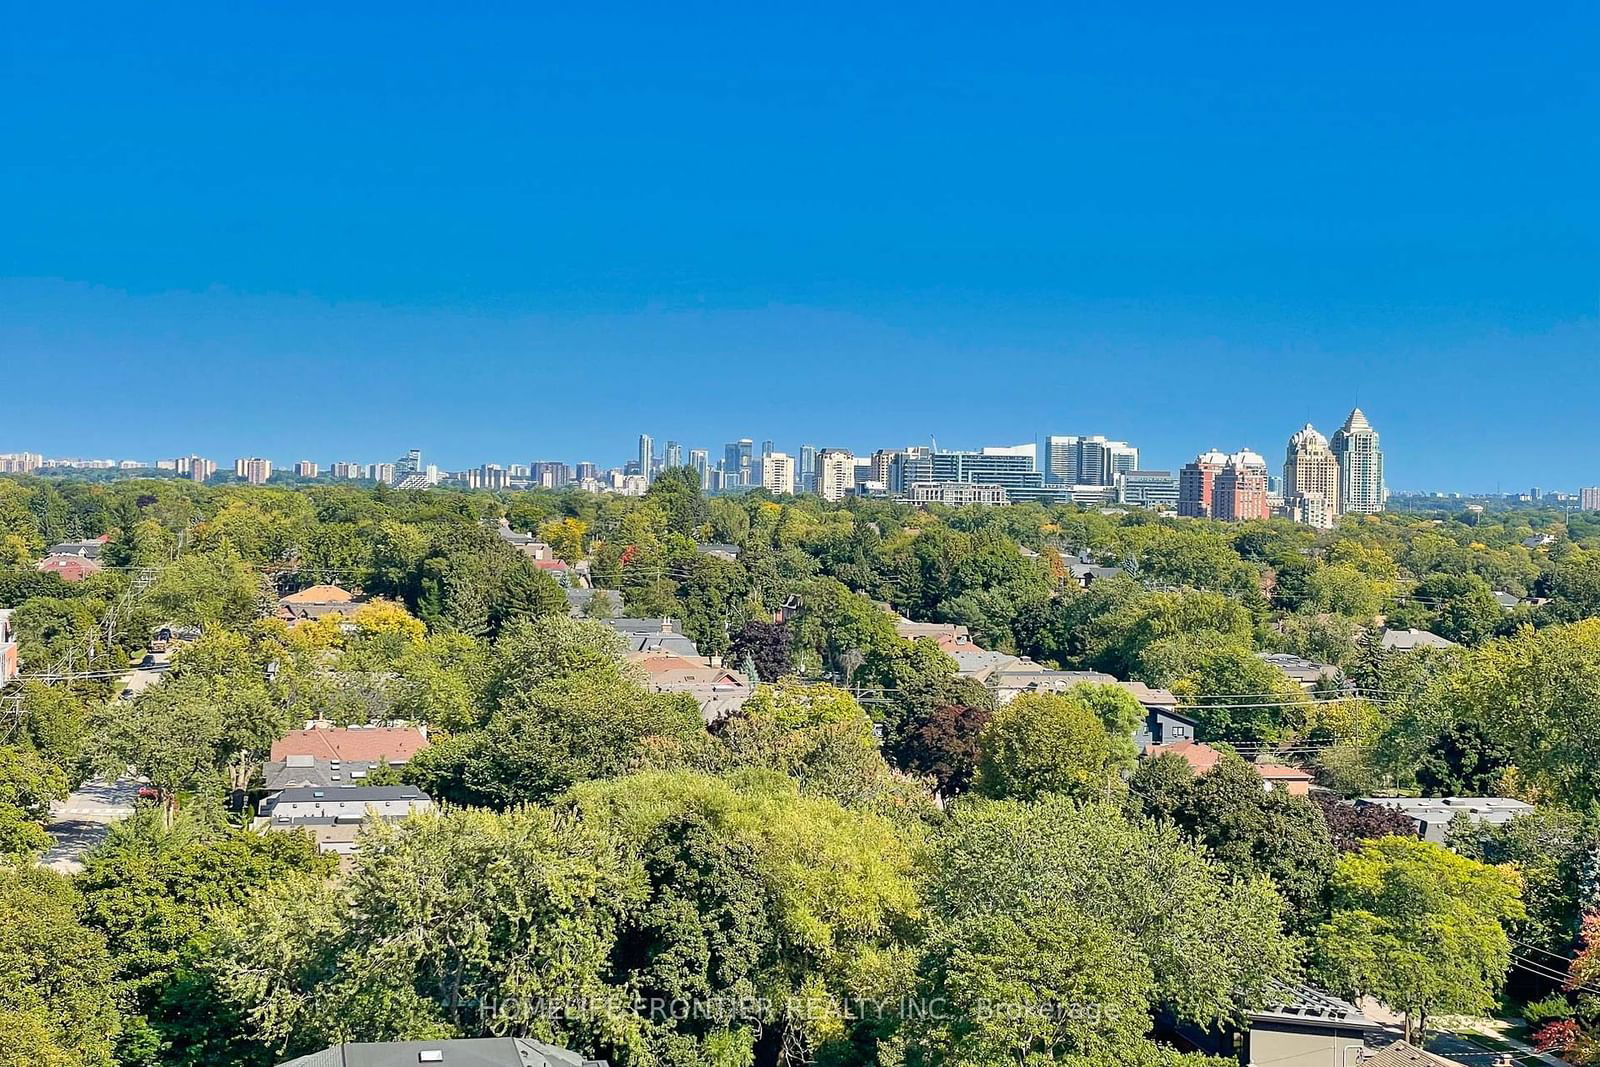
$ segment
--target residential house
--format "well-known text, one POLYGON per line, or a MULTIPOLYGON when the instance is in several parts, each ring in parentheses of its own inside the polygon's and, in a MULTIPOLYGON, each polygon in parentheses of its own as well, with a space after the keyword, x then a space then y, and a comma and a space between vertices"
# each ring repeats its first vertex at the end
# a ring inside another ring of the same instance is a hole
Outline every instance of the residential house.
POLYGON ((341 1044, 282 1063, 277 1067, 416 1067, 437 1064, 447 1067, 607 1067, 607 1061, 588 1059, 574 1052, 527 1038, 503 1037, 341 1044))
POLYGON ((362 825, 368 817, 395 822, 411 815, 434 810, 432 798, 414 786, 367 786, 345 785, 331 788, 300 787, 285 789, 270 796, 262 805, 254 827, 258 830, 305 830, 315 840, 320 851, 348 858, 357 851, 357 839, 362 825))
POLYGON ((1365 1048, 1368 1036, 1379 1027, 1351 1003, 1305 986, 1277 983, 1275 1003, 1247 1014, 1247 1028, 1243 1042, 1243 1063, 1248 1067, 1323 1067, 1356 1063, 1365 1048))
POLYGON ((1458 818, 1475 823, 1499 825, 1533 811, 1533 806, 1515 799, 1499 797, 1454 797, 1432 798, 1396 797, 1369 797, 1357 799, 1357 804, 1384 807, 1399 811, 1413 820, 1419 837, 1440 844, 1446 839, 1451 822, 1458 818))
POLYGON ((1504 591, 1496 590, 1491 593, 1498 605, 1504 610, 1509 611, 1513 610, 1523 603, 1522 599, 1513 594, 1504 591))
POLYGON ((1237 1061, 1246 1067, 1357 1067, 1370 1036, 1381 1031, 1379 1025, 1364 1015, 1355 1005, 1309 987, 1276 981, 1270 986, 1268 1003, 1256 1010, 1246 1012, 1239 1025, 1225 1025, 1219 1029, 1202 1028, 1190 1023, 1165 1020, 1161 1027, 1165 1035, 1184 1051, 1197 1051, 1237 1061))
POLYGON ((951 653, 974 648, 968 627, 959 624, 945 623, 919 623, 897 616, 894 626, 896 634, 904 639, 912 641, 924 639, 932 640, 944 651, 951 653))
POLYGON ((724 560, 730 562, 738 562, 741 550, 738 545, 723 543, 705 543, 697 546, 700 553, 707 556, 724 560))
POLYGON ((1548 547, 1555 544, 1559 538, 1551 534, 1539 533, 1522 540, 1522 546, 1530 550, 1535 550, 1548 547))
POLYGON ((1338 667, 1321 663, 1288 653, 1276 652, 1257 652, 1257 658, 1276 667, 1298 683, 1301 687, 1309 692, 1341 677, 1338 667))
POLYGON ((592 617, 603 621, 621 614, 623 607, 623 599, 621 591, 568 586, 564 590, 568 605, 569 615, 575 618, 592 617))
POLYGON ((643 652, 670 653, 692 659, 700 658, 700 651, 694 641, 679 632, 677 621, 669 618, 630 618, 597 619, 622 634, 626 642, 626 652, 643 652))
MULTIPOLYGON (((1152 758, 1171 753, 1189 764, 1194 774, 1202 775, 1213 769, 1222 760, 1222 752, 1202 742, 1191 740, 1181 740, 1167 743, 1152 743, 1145 747, 1144 756, 1152 758)), ((1299 768, 1269 763, 1251 763, 1252 768, 1261 776, 1264 790, 1268 792, 1282 792, 1288 795, 1301 796, 1308 795, 1314 782, 1313 775, 1299 768)))
POLYGON ((659 693, 685 693, 694 698, 707 725, 711 725, 740 710, 754 692, 754 685, 744 673, 722 666, 719 657, 693 658, 662 651, 639 651, 628 654, 626 660, 643 674, 647 688, 659 693))
POLYGON ((370 600, 335 585, 321 584, 288 595, 279 599, 276 613, 278 618, 293 625, 303 621, 319 619, 328 615, 335 615, 347 618, 354 616, 370 600))
POLYGON ((272 745, 269 756, 271 763, 284 763, 292 756, 306 756, 331 762, 336 761, 347 764, 385 762, 396 767, 402 766, 429 744, 425 730, 418 727, 353 726, 349 727, 315 727, 291 731, 272 745))
POLYGON ((1066 566, 1072 581, 1081 587, 1086 589, 1095 582, 1111 578, 1128 576, 1129 572, 1123 568, 1097 564, 1087 555, 1075 560, 1067 561, 1066 566))
POLYGON ((388 761, 382 760, 352 760, 328 759, 297 753, 282 760, 267 763, 264 768, 264 788, 269 794, 292 788, 326 788, 365 784, 370 775, 388 761))
POLYGON ((1194 739, 1196 735, 1197 721, 1177 711, 1175 706, 1170 707, 1157 703, 1144 703, 1147 716, 1133 738, 1141 754, 1146 754, 1153 746, 1167 746, 1194 739))
POLYGON ((550 561, 555 559, 552 546, 537 539, 534 534, 515 531, 503 519, 497 531, 503 541, 534 561, 550 561))
POLYGON ((94 560, 100 560, 104 548, 109 540, 109 535, 102 535, 95 538, 67 541, 50 546, 46 556, 77 556, 94 560))
POLYGON ((42 573, 54 573, 64 581, 75 583, 100 572, 103 566, 97 559, 77 554, 52 554, 46 556, 37 563, 35 569, 42 573))
POLYGON ((1390 629, 1384 631, 1381 637, 1381 647, 1386 650, 1410 651, 1419 648, 1445 648, 1456 647, 1456 643, 1431 632, 1417 629, 1396 630, 1390 629))

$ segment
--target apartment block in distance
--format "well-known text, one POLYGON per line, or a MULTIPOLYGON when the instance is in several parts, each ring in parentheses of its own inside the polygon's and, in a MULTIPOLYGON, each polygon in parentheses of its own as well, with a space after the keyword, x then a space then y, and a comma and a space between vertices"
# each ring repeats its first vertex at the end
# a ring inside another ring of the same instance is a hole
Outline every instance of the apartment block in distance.
POLYGON ((835 449, 822 449, 817 453, 816 468, 816 481, 817 491, 825 500, 837 502, 853 491, 855 481, 855 458, 849 450, 835 449))

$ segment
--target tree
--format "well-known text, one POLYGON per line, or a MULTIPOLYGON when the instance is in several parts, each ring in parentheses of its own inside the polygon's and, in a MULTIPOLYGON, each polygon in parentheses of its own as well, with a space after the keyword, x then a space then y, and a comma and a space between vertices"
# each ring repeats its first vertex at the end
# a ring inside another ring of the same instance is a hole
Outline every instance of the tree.
MULTIPOLYGON (((911 880, 912 850, 889 820, 868 812, 848 810, 829 798, 801 794, 795 783, 771 772, 746 770, 722 780, 688 772, 651 773, 585 784, 574 790, 565 805, 587 824, 622 842, 656 842, 675 825, 702 825, 719 840, 748 848, 769 902, 776 958, 772 969, 739 967, 731 974, 751 979, 770 972, 769 997, 776 1006, 795 1001, 818 1007, 835 998, 878 995, 896 998, 910 989, 908 934, 921 906, 911 880)), ((876 1037, 873 1028, 834 1010, 798 1013, 765 1020, 771 1041, 819 1062, 873 1061, 876 1037)), ((731 923, 708 885, 695 896, 708 903, 706 934, 754 927, 731 923)), ((669 951, 661 964, 704 958, 687 918, 676 951, 669 951)), ((744 868, 737 847, 726 858, 744 868)), ((761 959, 743 952, 740 960, 761 959)))
POLYGON ((1591 812, 1580 813, 1543 805, 1501 824, 1456 820, 1449 827, 1448 845, 1454 851, 1480 862, 1516 868, 1524 882, 1523 896, 1528 915, 1517 931, 1518 939, 1550 952, 1565 956, 1579 940, 1584 913, 1596 906, 1596 887, 1600 885, 1600 818, 1591 812))
POLYGON ((120 1026, 111 979, 112 968, 103 939, 80 923, 76 914, 77 899, 69 879, 30 864, 0 863, 0 1032, 16 1036, 22 1044, 4 1053, 13 1063, 63 1064, 72 1067, 112 1067, 112 1046, 120 1026))
POLYGON ((1148 822, 1129 823, 1109 804, 1080 804, 1058 794, 1030 803, 968 799, 955 805, 950 819, 935 830, 922 872, 927 910, 943 925, 997 917, 1049 919, 1049 908, 1067 908, 1110 929, 1120 950, 1115 963, 1119 972, 1145 970, 1151 975, 1146 1016, 1159 1005, 1180 1018, 1202 1024, 1229 1018, 1242 1008, 1262 1003, 1272 983, 1292 973, 1296 950, 1281 928, 1282 901, 1265 879, 1237 880, 1208 862, 1202 850, 1182 840, 1175 829, 1148 822))
POLYGON ((845 807, 888 814, 921 807, 924 799, 921 789, 894 776, 879 749, 872 724, 858 702, 848 692, 826 684, 803 684, 790 677, 774 685, 761 684, 742 708, 715 728, 733 766, 764 768, 779 771, 797 781, 803 793, 831 798, 845 807))
POLYGON ((344 885, 294 875, 275 881, 248 907, 222 916, 203 966, 226 1002, 248 1023, 247 1035, 281 1059, 359 1035, 372 1041, 485 1035, 507 1026, 527 1027, 549 1039, 573 1034, 589 1044, 608 1020, 554 1019, 536 1010, 539 1003, 606 1005, 612 1001, 603 979, 620 914, 638 903, 641 892, 614 851, 590 830, 537 809, 502 815, 470 810, 418 815, 398 825, 375 823, 364 833, 355 871, 344 885))
POLYGON ((426 749, 409 762, 404 776, 434 795, 461 803, 503 808, 552 798, 579 782, 624 774, 651 764, 678 762, 709 744, 698 707, 686 694, 658 694, 601 672, 576 674, 507 694, 482 730, 461 734, 426 749))
POLYGON ((902 732, 890 748, 890 755, 899 767, 912 773, 933 776, 941 794, 948 797, 964 792, 970 787, 977 770, 980 736, 993 714, 988 708, 956 704, 937 706, 925 720, 902 732))
POLYGON ((1404 836, 1415 833, 1415 824, 1411 818, 1397 809, 1375 804, 1361 804, 1343 800, 1324 792, 1313 793, 1313 800, 1321 808, 1334 847, 1341 853, 1359 851, 1368 841, 1389 836, 1404 836))
POLYGON ((1417 784, 1426 796, 1476 796, 1497 795, 1501 781, 1510 764, 1511 750, 1489 733, 1481 723, 1469 720, 1457 720, 1444 729, 1424 753, 1415 770, 1417 784))
POLYGON ((27 819, 39 822, 49 821, 51 801, 65 798, 68 792, 68 781, 60 769, 44 760, 33 750, 10 745, 0 745, 0 804, 15 810, 27 819))
POLYGON ((655 477, 646 493, 645 500, 659 507, 666 517, 667 528, 673 532, 692 538, 697 537, 709 516, 701 485, 701 477, 698 471, 688 466, 665 469, 655 477))
POLYGON ((1023 694, 998 709, 980 734, 976 789, 989 798, 1033 799, 1050 792, 1086 798, 1106 797, 1120 785, 1118 770, 1131 763, 1121 745, 1116 744, 1096 711, 1075 693, 1023 694))
POLYGON ((734 635, 731 642, 730 655, 733 661, 742 663, 746 658, 752 660, 761 681, 774 682, 793 672, 792 636, 786 623, 751 620, 744 623, 734 635))
POLYGON ((703 1062, 710 1043, 732 1044, 749 1057, 762 1019, 742 1016, 736 1005, 755 1002, 780 985, 778 921, 761 867, 762 855, 752 843, 731 836, 701 813, 690 811, 667 819, 647 834, 639 854, 649 885, 648 898, 623 921, 610 956, 611 976, 647 1003, 702 1005, 716 1010, 673 1020, 665 1011, 648 1020, 645 1038, 667 1062, 703 1062))
POLYGON ((113 827, 104 841, 84 857, 84 869, 77 879, 85 923, 105 936, 115 962, 117 988, 127 1004, 128 1017, 119 1059, 123 1063, 201 1064, 213 1056, 237 1063, 251 1058, 233 1030, 239 1021, 229 1017, 213 991, 194 971, 215 911, 240 907, 252 893, 293 872, 327 875, 336 867, 333 857, 319 854, 311 838, 299 833, 258 834, 219 827, 187 815, 169 829, 148 809, 113 827), (151 1044, 166 1051, 159 1057, 147 1050, 151 1044))
POLYGON ((224 541, 213 550, 183 554, 163 567, 145 595, 148 606, 162 621, 204 628, 241 626, 265 614, 266 598, 262 582, 250 565, 231 544, 224 541))
POLYGON ((1378 839, 1338 859, 1331 884, 1332 915, 1316 932, 1314 968, 1329 988, 1348 995, 1372 995, 1406 1017, 1407 1039, 1426 1032, 1428 1017, 1443 1013, 1482 1014, 1492 1008, 1510 962, 1510 945, 1505 926, 1525 918, 1518 876, 1512 871, 1467 859, 1429 842, 1399 836, 1378 839))
POLYGON ((1305 798, 1263 789, 1259 771, 1241 759, 1225 756, 1213 769, 1195 779, 1193 791, 1178 811, 1176 821, 1217 861, 1241 878, 1270 877, 1287 903, 1290 925, 1303 931, 1324 914, 1324 891, 1336 859, 1329 832, 1320 810, 1305 798))
POLYGON ((973 915, 943 927, 925 953, 923 1000, 946 1008, 936 1019, 913 1027, 911 1063, 1001 1064, 1081 1062, 1122 1064, 1129 1049, 1144 1045, 1155 984, 1148 959, 1129 953, 1117 930, 1106 922, 1066 904, 1048 904, 1016 914, 973 915))

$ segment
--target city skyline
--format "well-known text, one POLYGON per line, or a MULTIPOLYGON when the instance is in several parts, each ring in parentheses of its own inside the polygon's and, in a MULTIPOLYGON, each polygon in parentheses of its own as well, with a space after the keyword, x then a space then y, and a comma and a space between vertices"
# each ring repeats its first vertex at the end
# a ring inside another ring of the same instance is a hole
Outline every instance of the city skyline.
MULTIPOLYGON (((1141 462, 1138 446, 1099 434, 1047 435, 1038 443, 961 448, 883 445, 861 451, 802 443, 791 456, 770 439, 739 438, 724 445, 722 460, 711 460, 711 449, 689 447, 669 438, 658 452, 652 434, 639 434, 635 457, 609 467, 582 459, 488 460, 460 469, 423 462, 423 451, 413 447, 391 462, 301 459, 292 462, 242 455, 232 461, 234 478, 259 485, 293 471, 295 478, 376 481, 411 488, 450 484, 493 489, 591 487, 599 491, 643 492, 660 472, 679 465, 697 471, 707 492, 735 492, 757 487, 787 492, 817 492, 823 472, 818 455, 843 457, 855 477, 838 468, 833 500, 864 488, 918 502, 996 502, 984 496, 919 492, 917 482, 1002 484, 1014 499, 1049 499, 1074 486, 1079 504, 1098 499, 1092 490, 1115 490, 1116 503, 1171 509, 1178 515, 1236 520, 1278 513, 1312 525, 1328 525, 1343 513, 1376 513, 1384 510, 1388 495, 1435 494, 1540 498, 1541 494, 1594 498, 1595 487, 1530 486, 1527 490, 1441 490, 1437 487, 1390 487, 1385 478, 1386 461, 1378 432, 1360 408, 1353 408, 1330 438, 1309 422, 1290 436, 1281 477, 1272 474, 1263 455, 1248 447, 1227 454, 1212 447, 1185 464, 1161 468, 1141 462), (1314 476, 1305 465, 1305 449, 1315 449, 1314 476), (1296 484, 1309 476, 1317 480, 1307 491, 1296 484)), ((217 461, 196 453, 153 461, 99 457, 61 457, 25 452, 0 452, 0 474, 80 468, 123 471, 164 470, 203 481, 219 469, 217 461)))

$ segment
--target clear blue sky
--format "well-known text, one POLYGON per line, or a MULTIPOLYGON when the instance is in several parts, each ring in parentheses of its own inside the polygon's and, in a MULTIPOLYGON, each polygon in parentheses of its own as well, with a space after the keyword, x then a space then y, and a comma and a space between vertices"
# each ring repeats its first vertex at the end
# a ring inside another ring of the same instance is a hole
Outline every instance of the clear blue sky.
POLYGON ((1600 484, 1600 72, 1596 4, 972 4, 646 5, 388 4, 11 5, 0 52, 0 450, 148 457, 188 453, 377 461, 415 445, 446 467, 547 458, 623 460, 641 431, 714 450, 735 437, 849 446, 1009 443, 1052 432, 1121 435, 1144 448, 1147 466, 1173 466, 1206 447, 1251 445, 1277 462, 1287 435, 1309 418, 1330 433, 1357 397, 1383 435, 1395 488, 1600 484))

